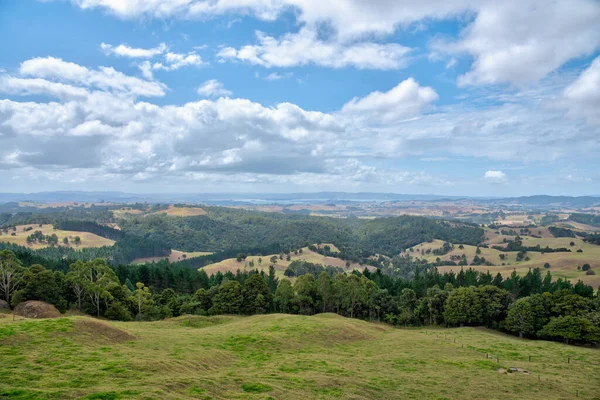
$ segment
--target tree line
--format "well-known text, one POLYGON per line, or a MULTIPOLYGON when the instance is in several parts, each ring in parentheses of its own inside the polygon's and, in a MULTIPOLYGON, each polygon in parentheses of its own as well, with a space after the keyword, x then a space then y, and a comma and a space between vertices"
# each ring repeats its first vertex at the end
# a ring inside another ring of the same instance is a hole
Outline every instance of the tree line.
POLYGON ((4 250, 0 252, 0 295, 13 306, 24 300, 40 300, 53 304, 62 311, 73 307, 89 314, 117 320, 153 320, 186 314, 203 315, 234 314, 249 315, 276 312, 309 315, 325 312, 334 312, 347 317, 382 321, 401 326, 484 326, 509 332, 525 337, 559 340, 569 343, 600 343, 600 298, 593 288, 580 282, 574 285, 563 279, 554 280, 548 271, 543 277, 539 269, 533 269, 523 276, 514 273, 506 278, 469 269, 454 273, 441 274, 434 268, 421 272, 417 270, 411 279, 386 276, 381 270, 343 273, 314 266, 303 266, 308 272, 291 279, 277 277, 272 265, 267 272, 254 271, 208 275, 204 272, 174 267, 168 263, 139 266, 129 269, 111 266, 102 259, 72 262, 66 272, 49 269, 40 264, 26 266, 12 251, 4 250))

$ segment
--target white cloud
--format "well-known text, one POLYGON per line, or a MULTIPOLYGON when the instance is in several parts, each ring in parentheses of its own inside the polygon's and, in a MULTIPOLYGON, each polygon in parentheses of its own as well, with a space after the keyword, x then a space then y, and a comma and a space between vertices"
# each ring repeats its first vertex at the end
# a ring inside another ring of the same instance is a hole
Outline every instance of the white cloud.
POLYGON ((297 33, 289 33, 279 38, 271 37, 257 31, 258 45, 247 45, 237 49, 230 47, 223 48, 217 55, 223 60, 234 59, 266 67, 293 67, 311 64, 335 68, 341 68, 351 66, 361 69, 380 69, 385 70, 402 68, 407 62, 410 52, 409 48, 394 43, 382 44, 370 42, 363 42, 347 45, 334 41, 324 41, 319 39, 316 31, 304 27, 297 33))
POLYGON ((421 87, 412 77, 401 82, 395 87, 384 93, 377 91, 373 92, 362 98, 356 97, 342 107, 342 112, 348 114, 361 115, 371 119, 389 122, 401 118, 411 117, 419 114, 433 102, 438 99, 437 93, 430 87, 421 87))
POLYGON ((434 48, 439 51, 457 55, 464 53, 472 56, 474 60, 471 70, 459 78, 458 85, 475 85, 509 83, 520 85, 536 82, 571 59, 590 54, 600 46, 600 3, 592 0, 509 0, 500 2, 482 2, 478 8, 476 19, 464 30, 458 41, 443 41, 434 43, 434 48))
POLYGON ((161 70, 172 71, 187 66, 201 66, 205 64, 200 56, 194 52, 192 52, 185 54, 175 53, 171 52, 167 52, 164 57, 164 63, 158 62, 153 64, 152 69, 157 70, 161 70))
POLYGON ((582 116, 587 119, 590 123, 600 124, 600 57, 597 57, 586 70, 584 70, 575 82, 574 82, 565 89, 563 94, 564 100, 564 105, 568 108, 571 115, 578 116, 582 116))
MULTIPOLYGON (((34 58, 21 63, 20 74, 26 77, 31 77, 44 79, 61 83, 66 83, 103 90, 107 90, 135 96, 157 97, 165 94, 166 86, 158 82, 143 80, 135 77, 129 76, 117 71, 111 67, 100 67, 96 70, 92 70, 74 63, 66 62, 61 59, 52 57, 34 58)), ((56 92, 56 85, 52 85, 51 91, 56 92)), ((47 84, 49 91, 51 85, 47 84)))
POLYGON ((84 9, 102 8, 121 18, 203 18, 225 14, 250 15, 263 20, 273 20, 285 12, 294 11, 301 30, 297 33, 287 33, 279 38, 259 37, 259 45, 242 46, 238 49, 227 48, 221 52, 222 60, 234 58, 263 66, 292 66, 314 64, 336 68, 351 65, 361 68, 394 69, 402 67, 406 61, 407 48, 394 43, 384 44, 363 41, 374 36, 378 38, 388 37, 400 30, 410 31, 414 27, 424 28, 430 21, 462 18, 468 22, 457 39, 450 38, 435 43, 436 51, 456 56, 467 55, 474 60, 471 70, 458 79, 461 85, 476 85, 506 83, 522 85, 539 80, 568 61, 591 53, 600 46, 600 3, 596 0, 438 0, 424 0, 416 2, 411 0, 353 0, 324 2, 320 0, 70 0, 73 4, 84 9), (328 39, 318 39, 312 34, 324 26, 331 33, 328 39), (341 60, 326 59, 327 54, 341 55, 341 60))
POLYGON ((484 175, 484 179, 492 183, 504 183, 507 181, 507 177, 505 173, 501 171, 497 170, 487 170, 484 175))
POLYGON ((231 96, 232 92, 224 88, 224 85, 216 79, 212 79, 206 81, 198 88, 197 93, 202 96, 206 97, 210 97, 231 96))
POLYGON ((121 44, 115 47, 109 44, 101 43, 100 47, 104 53, 108 55, 113 54, 119 56, 134 58, 151 58, 157 55, 163 54, 167 50, 167 46, 163 43, 158 46, 154 48, 145 49, 141 48, 132 48, 125 44, 121 44))
MULTIPOLYGON (((584 101, 591 98, 565 89, 575 80, 545 81, 537 88, 516 93, 506 91, 509 101, 503 100, 504 93, 476 94, 463 103, 431 107, 437 98, 436 92, 409 78, 386 92, 374 92, 350 101, 337 112, 308 111, 290 102, 266 106, 250 100, 224 97, 203 99, 179 105, 159 105, 139 100, 140 86, 153 84, 164 93, 167 86, 118 73, 105 74, 106 69, 94 69, 56 59, 36 59, 24 62, 19 75, 0 74, 0 90, 15 95, 49 95, 59 100, 45 102, 32 98, 21 101, 0 99, 0 169, 9 170, 5 175, 23 182, 70 181, 74 173, 86 182, 142 182, 180 185, 191 181, 201 184, 214 181, 217 188, 226 183, 239 189, 241 185, 303 185, 309 189, 354 188, 394 191, 402 191, 409 185, 445 187, 452 179, 422 171, 409 173, 395 166, 404 157, 453 162, 488 162, 506 171, 511 163, 532 163, 573 160, 585 166, 599 154, 598 129, 580 118, 572 119, 539 99, 561 99, 567 92, 584 101)), ((204 96, 230 96, 219 81, 208 82, 204 96)), ((490 182, 509 178, 491 170, 490 182)), ((587 71, 579 79, 589 83, 587 71)), ((587 176, 584 170, 575 176, 587 176)))

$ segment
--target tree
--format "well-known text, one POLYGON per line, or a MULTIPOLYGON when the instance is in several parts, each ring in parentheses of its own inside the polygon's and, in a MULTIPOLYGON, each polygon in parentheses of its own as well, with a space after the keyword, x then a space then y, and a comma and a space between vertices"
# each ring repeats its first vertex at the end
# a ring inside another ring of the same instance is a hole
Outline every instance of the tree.
POLYGON ((79 245, 81 242, 81 238, 79 236, 75 236, 73 240, 76 245, 79 245))
POLYGON ((140 282, 136 282, 136 289, 133 294, 133 297, 137 305, 138 310, 137 319, 142 319, 142 308, 151 301, 152 294, 147 286, 140 282))
POLYGON ((556 318, 552 318, 548 324, 538 332, 539 336, 557 339, 562 339, 565 343, 576 342, 589 342, 593 343, 600 342, 600 328, 596 327, 592 322, 582 317, 568 316, 560 316, 556 318))
POLYGON ((245 280, 242 292, 243 298, 243 304, 242 311, 247 314, 253 314, 259 312, 263 314, 272 301, 272 295, 264 279, 260 274, 255 273, 245 280), (260 294, 262 298, 259 311, 256 308, 257 302, 257 298, 260 294))
POLYGON ((549 269, 550 267, 550 265, 547 261, 544 265, 545 270, 546 269, 549 269))
POLYGON ((119 283, 115 273, 107 264, 104 259, 98 258, 90 262, 86 262, 87 266, 86 270, 87 274, 86 278, 84 282, 85 288, 85 293, 89 296, 91 303, 96 309, 98 318, 100 315, 100 309, 101 301, 110 299, 112 296, 109 291, 110 285, 118 285, 119 283))
POLYGON ((275 255, 271 257, 270 260, 271 264, 276 264, 277 262, 277 255, 276 257, 275 255))
POLYGON ((54 272, 44 268, 42 265, 35 264, 25 269, 22 288, 14 292, 12 302, 15 306, 22 301, 31 300, 37 300, 46 302, 54 305, 62 312, 66 311, 67 307, 67 300, 63 297, 64 279, 64 275, 59 272, 54 272))
POLYGON ((69 271, 66 276, 67 280, 70 284, 74 292, 77 297, 78 310, 81 311, 82 298, 85 292, 85 282, 88 275, 87 269, 89 265, 87 265, 81 261, 77 261, 69 266, 69 271))
POLYGON ((10 304, 12 293, 23 283, 24 270, 20 261, 13 252, 6 250, 2 250, 0 253, 0 290, 6 302, 10 304))
POLYGON ((233 280, 223 281, 217 292, 212 299, 213 304, 209 313, 212 314, 239 314, 243 303, 242 288, 239 282, 233 280))
POLYGON ((472 288, 462 287, 452 291, 445 303, 445 309, 443 313, 446 323, 450 325, 476 325, 480 323, 481 319, 481 305, 479 302, 479 297, 472 288))
POLYGON ((522 298, 513 303, 509 308, 507 317, 504 322, 504 327, 511 332, 517 333, 521 339, 525 335, 531 335, 535 333, 535 314, 532 306, 529 302, 527 298, 522 298))
POLYGON ((299 314, 307 314, 309 315, 314 313, 313 307, 315 302, 317 289, 316 290, 315 280, 313 275, 309 273, 298 277, 293 287, 295 291, 296 295, 295 299, 299 309, 299 314))
POLYGON ((328 273, 324 271, 319 274, 317 281, 317 288, 319 296, 321 300, 322 306, 322 312, 326 312, 329 309, 332 297, 332 289, 331 278, 328 273))
POLYGON ((69 243, 68 237, 64 237, 63 239, 63 243, 66 245, 70 244, 69 243))
POLYGON ((356 307, 361 303, 365 302, 366 298, 366 293, 365 289, 360 280, 355 274, 351 274, 346 278, 346 283, 344 287, 344 296, 346 299, 346 305, 350 313, 350 317, 353 318, 356 307))
POLYGON ((290 311, 290 307, 294 302, 294 291, 291 282, 285 278, 280 281, 274 296, 274 301, 276 305, 278 310, 284 313, 290 311))

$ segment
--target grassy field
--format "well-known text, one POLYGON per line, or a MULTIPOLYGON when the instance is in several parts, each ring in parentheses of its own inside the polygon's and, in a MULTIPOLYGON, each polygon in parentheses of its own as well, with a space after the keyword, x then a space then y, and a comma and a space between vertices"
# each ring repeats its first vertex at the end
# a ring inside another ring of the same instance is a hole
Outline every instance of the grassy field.
POLYGON ((0 319, 0 398, 35 399, 334 399, 575 399, 577 394, 584 399, 599 398, 600 388, 597 372, 600 367, 600 350, 549 342, 523 340, 480 328, 436 329, 401 329, 381 324, 348 319, 336 315, 298 316, 275 314, 249 317, 181 317, 164 321, 145 323, 102 322, 86 317, 71 317, 54 320, 24 320, 13 322, 10 317, 0 319), (530 373, 498 374, 498 368, 521 367, 530 373))
MULTIPOLYGON (((275 264, 276 274, 279 278, 284 277, 284 272, 292 261, 298 260, 302 260, 317 264, 328 265, 342 268, 346 270, 358 269, 362 271, 365 267, 353 262, 350 267, 346 267, 346 261, 335 257, 324 256, 305 247, 302 253, 297 255, 290 253, 290 261, 287 261, 285 255, 283 259, 279 259, 279 255, 277 255, 277 263, 275 264)), ((263 270, 267 272, 270 264, 269 259, 274 255, 266 256, 248 256, 245 260, 238 262, 236 258, 232 258, 216 263, 205 266, 203 270, 209 275, 219 272, 231 272, 235 273, 238 269, 242 271, 245 269, 253 269, 248 265, 252 260, 254 263, 254 269, 263 270), (258 262, 259 258, 262 258, 262 264, 258 262)), ((332 251, 338 251, 334 245, 329 244, 332 251)), ((321 244, 320 247, 323 247, 327 244, 321 244)))
MULTIPOLYGON (((515 269, 519 274, 525 274, 529 269, 538 267, 543 269, 545 263, 549 263, 552 276, 570 279, 574 284, 579 280, 598 289, 600 285, 600 246, 587 243, 578 238, 562 238, 546 237, 541 239, 523 236, 523 246, 537 246, 555 248, 570 248, 571 252, 552 253, 528 252, 529 261, 516 261, 517 252, 503 252, 489 248, 481 248, 480 256, 496 265, 494 266, 472 266, 472 268, 485 272, 489 270, 493 274, 499 272, 506 276, 511 274, 515 269), (588 263, 598 275, 586 275, 585 271, 578 270, 577 267, 588 263), (506 254, 505 260, 500 259, 499 254, 506 254), (570 242, 574 242, 575 246, 570 246, 570 242), (581 249, 583 253, 578 253, 577 249, 581 249)), ((459 249, 457 243, 454 250, 443 256, 439 256, 443 260, 449 260, 452 255, 460 255, 465 254, 469 263, 471 263, 476 253, 476 246, 465 245, 463 250, 459 249)), ((421 249, 436 249, 441 247, 444 242, 439 240, 435 240, 430 243, 423 243, 414 247, 415 252, 411 254, 417 257, 421 257, 420 253, 421 249)), ((452 271, 459 272, 461 267, 451 266, 437 267, 440 272, 452 271)), ((434 262, 438 256, 430 254, 424 256, 428 261, 434 262)))
POLYGON ((194 216, 205 215, 207 214, 205 210, 199 207, 177 207, 170 205, 167 210, 162 210, 151 214, 165 214, 169 216, 187 217, 194 216))
POLYGON ((69 240, 69 246, 76 248, 98 247, 105 246, 111 246, 116 242, 91 233, 85 232, 73 231, 55 230, 51 224, 46 224, 41 227, 37 224, 33 224, 31 225, 21 225, 16 227, 15 236, 10 235, 14 232, 10 228, 7 234, 3 232, 0 237, 0 241, 13 243, 35 249, 46 247, 49 246, 45 243, 36 243, 29 245, 26 241, 27 236, 28 236, 36 231, 40 231, 45 235, 57 234, 59 241, 59 245, 64 246, 63 240, 66 236, 69 240), (81 239, 81 243, 77 246, 72 243, 72 241, 75 236, 79 236, 81 239), (29 227, 33 229, 29 231, 24 230, 29 227))
POLYGON ((188 258, 196 257, 206 255, 212 254, 212 252, 184 252, 177 250, 172 250, 169 257, 148 257, 135 259, 133 262, 134 264, 155 262, 159 261, 163 259, 167 259, 171 262, 176 262, 186 259, 183 257, 184 255, 188 258))

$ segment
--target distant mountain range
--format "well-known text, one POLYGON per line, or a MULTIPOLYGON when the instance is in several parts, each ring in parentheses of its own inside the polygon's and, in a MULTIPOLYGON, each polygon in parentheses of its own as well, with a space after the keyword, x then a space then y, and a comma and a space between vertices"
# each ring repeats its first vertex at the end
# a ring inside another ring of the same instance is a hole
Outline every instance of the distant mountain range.
POLYGON ((118 192, 52 191, 54 192, 22 193, 0 193, 0 203, 21 202, 52 203, 64 202, 95 203, 103 202, 114 203, 132 203, 137 202, 160 203, 198 203, 219 205, 284 204, 311 203, 331 203, 342 204, 348 202, 373 202, 394 201, 401 202, 412 201, 429 202, 452 201, 470 202, 499 205, 519 205, 533 207, 548 207, 557 205, 575 207, 588 207, 600 204, 600 195, 575 197, 569 196, 554 196, 542 195, 504 198, 456 196, 424 195, 361 192, 357 193, 336 192, 294 193, 285 194, 279 193, 171 193, 139 194, 118 192))

